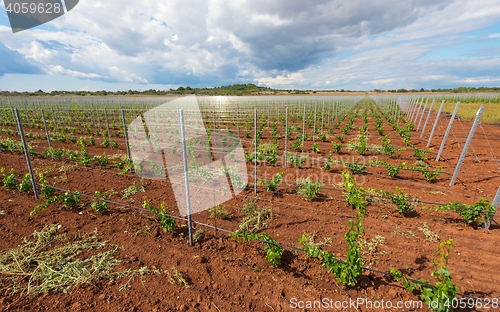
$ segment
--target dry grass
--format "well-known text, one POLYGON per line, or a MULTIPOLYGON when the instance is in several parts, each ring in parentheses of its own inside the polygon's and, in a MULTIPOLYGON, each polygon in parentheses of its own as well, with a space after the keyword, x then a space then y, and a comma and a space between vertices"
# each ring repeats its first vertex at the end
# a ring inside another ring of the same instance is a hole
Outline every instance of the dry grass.
MULTIPOLYGON (((477 112, 481 106, 485 106, 483 114, 481 118, 481 122, 487 124, 496 124, 500 123, 500 103, 461 103, 457 115, 463 120, 473 120, 475 117, 477 112)), ((453 101, 446 101, 443 107, 443 111, 452 114, 457 103, 453 101)), ((433 110, 437 111, 440 105, 434 105, 433 110)))
POLYGON ((130 269, 120 272, 115 272, 114 269, 121 261, 115 258, 119 247, 100 240, 96 230, 90 233, 73 235, 70 239, 69 235, 57 233, 61 225, 53 224, 47 226, 41 230, 33 232, 33 240, 24 239, 24 243, 15 248, 4 251, 0 254, 0 292, 5 293, 22 293, 27 294, 53 292, 65 292, 74 287, 90 284, 99 279, 113 280, 125 277, 129 278, 125 285, 120 286, 120 290, 126 289, 130 282, 135 276, 149 273, 164 274, 159 270, 150 270, 146 266, 134 271, 130 269))

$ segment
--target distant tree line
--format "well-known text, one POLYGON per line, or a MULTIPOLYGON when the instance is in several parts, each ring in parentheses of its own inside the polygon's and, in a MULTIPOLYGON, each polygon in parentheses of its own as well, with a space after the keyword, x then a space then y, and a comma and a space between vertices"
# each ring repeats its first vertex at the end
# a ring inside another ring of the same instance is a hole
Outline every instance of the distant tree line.
MULTIPOLYGON (((59 91, 45 92, 41 90, 34 92, 0 91, 0 96, 53 96, 66 95, 89 96, 136 95, 154 96, 177 95, 189 95, 187 94, 220 96, 233 95, 257 95, 280 94, 314 94, 328 92, 359 92, 352 90, 297 90, 291 89, 287 90, 270 88, 249 83, 247 84, 238 84, 209 88, 193 88, 189 86, 185 87, 181 86, 176 89, 162 90, 149 89, 142 91, 133 90, 123 91, 115 91, 115 92, 103 90, 99 91, 59 91)), ((500 92, 500 87, 460 87, 449 89, 427 89, 421 88, 420 90, 412 89, 390 89, 388 90, 374 89, 374 92, 408 93, 423 92, 437 92, 460 93, 487 92, 500 92)))
POLYGON ((438 92, 459 93, 463 93, 486 92, 500 92, 500 87, 457 87, 459 88, 440 89, 442 88, 434 89, 426 89, 422 88, 418 90, 414 89, 406 90, 408 89, 396 89, 398 90, 392 89, 386 90, 374 89, 373 92, 380 92, 403 93, 408 93, 408 92, 412 93, 419 92, 438 92))
MULTIPOLYGON (((55 96, 60 95, 97 96, 120 95, 149 95, 147 96, 182 95, 194 94, 199 95, 247 95, 270 94, 282 92, 284 90, 273 89, 268 87, 258 86, 249 82, 248 84, 236 84, 225 86, 210 88, 193 88, 189 86, 185 87, 181 86, 176 89, 162 90, 149 89, 142 91, 135 90, 121 91, 117 91, 113 92, 104 90, 100 91, 59 91, 45 92, 41 90, 34 92, 0 91, 0 95, 5 96, 55 96)), ((305 92, 303 91, 287 90, 289 93, 294 92, 305 92)))

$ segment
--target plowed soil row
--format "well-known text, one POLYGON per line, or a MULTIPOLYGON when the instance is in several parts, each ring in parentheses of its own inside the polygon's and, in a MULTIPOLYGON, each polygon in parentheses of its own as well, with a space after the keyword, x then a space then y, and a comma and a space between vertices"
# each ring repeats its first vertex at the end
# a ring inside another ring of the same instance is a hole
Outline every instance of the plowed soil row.
MULTIPOLYGON (((164 311, 290 311, 293 302, 322 299, 345 300, 361 298, 368 300, 418 300, 418 296, 409 292, 383 274, 366 271, 357 287, 349 288, 341 285, 316 261, 300 251, 289 248, 284 255, 282 265, 275 269, 263 260, 265 255, 261 243, 245 243, 229 238, 226 232, 197 224, 195 229, 203 229, 204 237, 193 246, 188 246, 185 222, 178 220, 179 229, 174 233, 164 233, 158 223, 149 212, 113 204, 106 215, 97 214, 88 205, 72 210, 64 210, 58 205, 52 205, 33 218, 29 211, 41 202, 26 194, 0 186, 0 251, 15 247, 34 232, 49 224, 61 224, 60 233, 87 233, 97 228, 102 239, 121 246, 117 257, 122 261, 118 269, 137 269, 144 266, 165 270, 176 268, 189 282, 190 288, 170 284, 166 275, 151 274, 134 278, 126 290, 118 291, 127 280, 99 281, 87 286, 73 289, 66 293, 28 295, 2 293, 0 304, 2 311, 164 311)), ((500 227, 493 223, 490 232, 466 225, 456 213, 422 209, 422 203, 445 203, 457 200, 471 204, 481 197, 492 199, 500 183, 498 164, 493 157, 500 152, 495 145, 477 135, 473 143, 474 152, 465 160, 458 184, 448 187, 449 181, 463 144, 463 127, 469 130, 471 123, 454 124, 453 133, 439 163, 428 161, 433 166, 441 164, 445 172, 435 183, 428 183, 418 172, 402 171, 398 178, 389 178, 384 167, 370 167, 355 179, 364 187, 395 192, 397 186, 420 202, 415 213, 406 217, 399 215, 393 204, 376 196, 368 207, 367 217, 362 220, 367 242, 379 234, 384 240, 375 253, 365 256, 374 269, 387 272, 391 268, 400 269, 413 278, 421 278, 433 282, 431 260, 439 242, 452 237, 454 242, 448 266, 461 293, 483 298, 500 298, 500 263, 497 259, 496 247, 500 244, 500 227), (440 238, 431 242, 420 229, 425 225, 440 238)), ((277 172, 284 171, 286 177, 276 193, 267 192, 260 184, 257 195, 253 193, 253 165, 247 164, 250 185, 244 192, 223 205, 233 214, 230 220, 211 220, 208 211, 193 215, 195 221, 232 231, 237 230, 241 217, 240 208, 251 197, 257 197, 257 204, 272 207, 275 217, 260 231, 269 235, 284 245, 298 247, 297 239, 305 232, 316 234, 318 241, 330 236, 333 242, 327 249, 344 259, 347 246, 344 237, 348 220, 354 218, 356 212, 346 205, 340 182, 343 165, 333 165, 329 171, 322 168, 322 164, 309 162, 304 168, 283 168, 280 159, 276 166, 258 166, 258 179, 269 179, 277 172), (320 179, 324 184, 317 199, 307 200, 295 192, 295 178, 308 176, 320 179)), ((47 178, 63 189, 77 190, 91 196, 96 190, 115 190, 111 200, 140 208, 145 199, 157 206, 163 201, 176 216, 174 196, 168 181, 143 180, 145 191, 124 199, 121 190, 141 180, 132 173, 121 175, 113 167, 86 166, 34 157, 34 168, 53 168, 47 178), (67 172, 58 171, 65 165, 67 172)), ((23 155, 1 152, 0 167, 13 168, 19 173, 27 172, 23 155)), ((364 156, 363 160, 376 159, 393 163, 414 162, 412 152, 407 150, 392 157, 373 153, 364 156)), ((447 119, 442 119, 443 125, 434 139, 429 159, 435 157, 447 119)), ((331 146, 330 142, 320 142, 321 154, 310 154, 310 158, 325 159, 331 146)), ((355 152, 343 149, 337 159, 352 161, 359 157, 355 152)), ((380 144, 371 118, 369 144, 380 144)), ((487 137, 498 137, 499 127, 483 126, 487 137)), ((422 149, 428 138, 419 139, 419 133, 414 133, 411 141, 422 149)), ((351 136, 346 136, 346 142, 355 135, 361 123, 359 116, 351 136)), ((103 148, 88 148, 92 155, 102 155, 103 148)), ((392 137, 397 148, 404 145, 394 132, 392 137)), ((242 137, 246 149, 251 149, 251 141, 242 137)), ((360 306, 361 311, 377 310, 360 306)), ((55 143, 74 149, 74 145, 55 143)), ((123 154, 124 143, 118 141, 123 154)), ((393 129, 386 125, 386 134, 393 129)))

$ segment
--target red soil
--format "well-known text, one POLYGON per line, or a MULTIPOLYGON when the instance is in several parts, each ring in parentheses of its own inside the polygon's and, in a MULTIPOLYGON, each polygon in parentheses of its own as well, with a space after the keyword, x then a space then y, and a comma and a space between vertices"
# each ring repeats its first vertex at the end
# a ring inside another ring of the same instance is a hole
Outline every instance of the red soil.
MULTIPOLYGON (((0 209, 6 213, 0 216, 0 250, 16 247, 34 232, 48 224, 59 223, 63 233, 90 232, 97 228, 102 239, 121 246, 117 257, 122 261, 118 269, 137 269, 144 266, 165 269, 177 268, 189 282, 190 288, 169 284, 167 276, 151 274, 134 278, 128 290, 118 291, 127 280, 108 281, 104 280, 63 293, 27 295, 3 293, 0 299, 0 311, 289 311, 294 298, 301 300, 346 300, 360 298, 371 300, 419 300, 418 296, 407 291, 398 283, 380 273, 366 272, 359 278, 359 286, 344 287, 314 259, 297 250, 287 249, 279 268, 274 268, 264 260, 265 253, 260 243, 244 243, 228 237, 227 233, 197 224, 195 228, 204 230, 204 238, 193 246, 188 246, 185 227, 172 234, 164 233, 149 212, 111 204, 108 214, 99 215, 87 205, 81 210, 65 210, 54 204, 32 218, 29 213, 39 202, 29 195, 0 186, 0 209)), ((451 237, 455 240, 448 264, 451 274, 461 293, 482 298, 500 298, 500 264, 495 249, 500 241, 500 227, 494 223, 489 232, 466 225, 456 213, 423 209, 420 202, 415 214, 407 217, 400 216, 392 203, 374 201, 368 207, 367 217, 363 219, 366 241, 382 234, 386 242, 379 246, 374 269, 387 272, 392 268, 399 268, 413 278, 423 278, 433 283, 431 258, 439 243, 428 241, 418 228, 425 223, 443 241, 451 237)), ((334 241, 328 249, 344 259, 347 246, 344 237, 348 219, 355 217, 355 211, 346 205, 340 182, 343 166, 334 164, 329 172, 319 164, 303 168, 282 168, 279 160, 276 167, 258 166, 259 180, 284 170, 286 179, 274 195, 258 185, 257 204, 273 207, 275 218, 260 232, 268 234, 282 244, 299 247, 297 241, 304 231, 317 234, 318 241, 330 236, 334 241), (309 201, 294 192, 295 180, 299 176, 319 177, 324 184, 317 199, 309 201)), ((365 173, 355 178, 365 188, 383 189, 395 193, 397 186, 421 202, 445 203, 455 201, 472 203, 483 197, 492 200, 500 184, 499 165, 493 155, 500 154, 497 142, 500 127, 482 126, 494 149, 490 148, 481 131, 476 134, 473 147, 480 162, 469 152, 457 183, 449 188, 450 174, 442 174, 435 183, 429 183, 418 172, 402 171, 396 180, 387 176, 385 167, 368 167, 365 173)), ((134 174, 118 175, 118 170, 110 166, 106 168, 80 165, 66 174, 67 180, 56 168, 48 176, 49 181, 57 181, 57 188, 76 190, 91 196, 97 189, 103 191, 113 189, 118 193, 110 199, 139 207, 145 199, 157 206, 163 201, 176 214, 173 193, 167 181, 144 180, 146 191, 122 200, 121 190, 140 180, 134 174)), ((239 207, 254 195, 252 186, 225 205, 234 217, 228 221, 210 219, 207 211, 194 215, 193 220, 235 232, 241 218, 239 207)), ((466 137, 462 127, 469 131, 471 122, 456 122, 439 163, 446 173, 452 173, 466 137)), ((13 168, 20 174, 27 172, 23 155, 1 152, 0 167, 13 168)), ((366 159, 378 159, 396 164, 405 161, 409 164, 415 162, 411 151, 402 151, 390 158, 380 154, 367 154, 366 159)), ((443 119, 434 139, 429 159, 435 158, 447 121, 443 119)), ((35 157, 32 162, 35 168, 59 167, 65 163, 35 157)), ((370 117, 369 143, 380 143, 370 117)), ((411 141, 422 149, 428 138, 419 139, 419 133, 414 132, 411 141)), ((334 155, 350 162, 359 157, 353 150, 349 154, 344 148, 344 155, 334 155)), ((330 142, 319 142, 323 161, 331 147, 330 142)), ((392 138, 397 148, 406 146, 394 132, 392 138)), ((89 148, 91 155, 99 155, 110 149, 89 148)), ((249 184, 253 183, 253 166, 248 164, 249 184)), ((40 149, 46 142, 39 140, 31 143, 40 149)), ((351 134, 356 134, 361 122, 359 117, 351 134)), ((122 154, 125 143, 117 138, 122 154)), ((75 145, 55 143, 76 150, 75 145)), ((309 152, 312 141, 308 141, 306 147, 309 152)), ((386 134, 393 129, 386 125, 386 134)), ((362 306, 361 311, 373 310, 362 306)), ((431 166, 438 164, 431 160, 431 166)))

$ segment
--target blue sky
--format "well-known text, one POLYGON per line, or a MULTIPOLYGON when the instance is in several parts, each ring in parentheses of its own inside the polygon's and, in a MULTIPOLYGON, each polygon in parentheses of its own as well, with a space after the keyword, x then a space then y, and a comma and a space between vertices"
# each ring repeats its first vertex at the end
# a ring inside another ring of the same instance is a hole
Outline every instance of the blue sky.
POLYGON ((346 89, 350 90, 444 88, 463 86, 500 86, 500 7, 497 0, 414 0, 410 1, 320 0, 311 2, 300 0, 250 1, 200 0, 135 1, 125 0, 81 0, 75 8, 63 16, 41 26, 12 34, 3 1, 0 2, 0 90, 32 91, 73 90, 136 90, 176 88, 180 86, 207 87, 249 82, 277 88, 294 89, 346 89))

